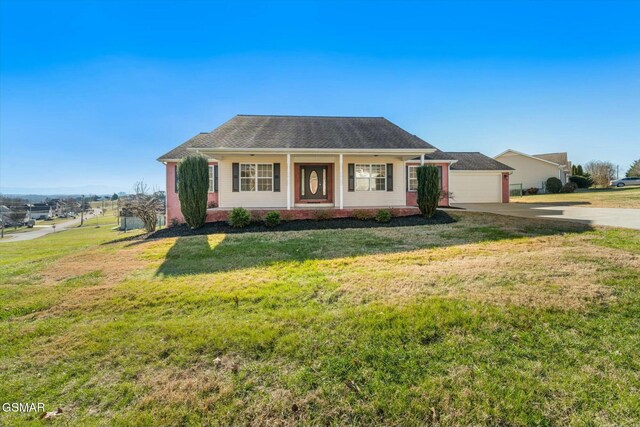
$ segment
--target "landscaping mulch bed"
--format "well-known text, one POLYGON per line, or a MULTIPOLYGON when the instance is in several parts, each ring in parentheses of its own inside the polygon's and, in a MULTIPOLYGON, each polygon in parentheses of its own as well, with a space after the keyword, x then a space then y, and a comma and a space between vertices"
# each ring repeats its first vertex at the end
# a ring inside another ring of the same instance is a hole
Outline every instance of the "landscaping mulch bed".
POLYGON ((300 220, 282 221, 278 226, 271 228, 267 227, 261 222, 253 222, 244 228, 233 228, 225 222, 217 222, 207 223, 201 228, 192 231, 186 224, 162 229, 142 237, 148 239, 215 234, 244 233, 278 231, 293 231, 316 230, 361 228, 394 227, 427 225, 452 223, 456 221, 448 213, 438 210, 432 218, 428 219, 420 215, 393 217, 389 223, 379 223, 372 219, 368 220, 361 220, 353 218, 339 218, 323 220, 300 220))

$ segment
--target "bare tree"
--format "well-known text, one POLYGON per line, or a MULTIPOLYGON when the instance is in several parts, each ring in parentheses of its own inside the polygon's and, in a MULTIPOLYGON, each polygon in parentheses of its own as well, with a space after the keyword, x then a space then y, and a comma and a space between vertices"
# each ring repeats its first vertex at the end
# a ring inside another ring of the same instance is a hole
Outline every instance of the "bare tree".
POLYGON ((144 182, 140 181, 135 184, 134 189, 134 194, 127 197, 122 206, 122 209, 141 219, 147 232, 151 232, 155 231, 158 217, 158 213, 162 211, 163 205, 162 201, 153 193, 150 193, 148 186, 144 182))
POLYGON ((585 165, 584 169, 591 177, 593 181, 594 185, 604 187, 608 186, 610 181, 615 178, 615 173, 616 167, 611 162, 594 160, 589 162, 585 165))
POLYGON ((26 216, 26 210, 23 210, 15 209, 10 212, 8 216, 11 221, 14 228, 16 228, 24 223, 26 216))

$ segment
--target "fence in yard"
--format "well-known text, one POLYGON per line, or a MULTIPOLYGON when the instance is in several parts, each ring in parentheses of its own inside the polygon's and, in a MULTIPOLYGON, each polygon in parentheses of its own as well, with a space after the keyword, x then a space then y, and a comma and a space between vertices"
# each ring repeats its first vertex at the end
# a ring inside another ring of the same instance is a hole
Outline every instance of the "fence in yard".
POLYGON ((514 197, 515 196, 521 197, 523 194, 523 187, 521 183, 517 184, 509 184, 509 192, 510 196, 514 197))

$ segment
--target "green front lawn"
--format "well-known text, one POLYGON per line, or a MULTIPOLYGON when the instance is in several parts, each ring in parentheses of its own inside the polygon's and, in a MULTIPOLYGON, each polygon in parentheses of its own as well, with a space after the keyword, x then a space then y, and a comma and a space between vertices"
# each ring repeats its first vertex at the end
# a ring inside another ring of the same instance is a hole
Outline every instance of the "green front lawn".
POLYGON ((460 212, 457 223, 433 226, 198 236, 139 242, 104 243, 117 237, 109 229, 88 227, 0 246, 0 391, 3 402, 45 402, 48 411, 62 406, 64 413, 52 421, 37 421, 37 415, 0 413, 0 424, 99 425, 515 425, 640 425, 640 231, 590 228, 580 225, 460 212))
POLYGON ((594 189, 578 190, 573 193, 545 194, 530 195, 519 197, 511 197, 511 202, 520 203, 570 203, 593 207, 620 208, 640 208, 640 187, 627 187, 623 188, 612 188, 594 189))

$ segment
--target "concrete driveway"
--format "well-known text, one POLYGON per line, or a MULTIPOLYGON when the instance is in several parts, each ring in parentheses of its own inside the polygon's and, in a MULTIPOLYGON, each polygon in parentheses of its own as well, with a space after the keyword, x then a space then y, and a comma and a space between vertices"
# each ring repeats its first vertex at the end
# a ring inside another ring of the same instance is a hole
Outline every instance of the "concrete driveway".
POLYGON ((467 204, 452 204, 452 206, 463 208, 471 211, 475 211, 529 218, 538 218, 570 221, 596 225, 640 229, 640 209, 584 207, 585 205, 566 203, 533 204, 525 203, 510 203, 506 204, 496 203, 471 203, 467 204))
MULTIPOLYGON (((36 225, 32 231, 26 231, 18 233, 13 233, 5 234, 4 238, 0 239, 0 243, 14 242, 31 240, 56 232, 60 232, 79 226, 81 220, 78 216, 77 218, 65 222, 57 223, 55 230, 52 226, 48 225, 43 221, 44 225, 36 225)), ((86 214, 84 218, 86 220, 96 215, 92 212, 86 214)))

